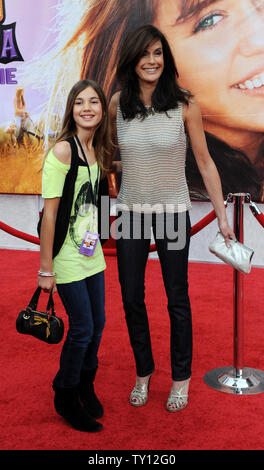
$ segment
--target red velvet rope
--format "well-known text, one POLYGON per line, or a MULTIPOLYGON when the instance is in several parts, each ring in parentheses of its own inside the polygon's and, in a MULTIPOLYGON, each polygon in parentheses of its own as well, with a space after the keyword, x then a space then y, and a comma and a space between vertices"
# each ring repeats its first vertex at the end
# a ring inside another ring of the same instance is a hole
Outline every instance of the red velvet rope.
POLYGON ((0 229, 6 232, 15 237, 19 238, 24 239, 24 240, 34 244, 40 245, 40 241, 38 237, 33 236, 17 230, 7 225, 0 221, 0 229))
MULTIPOLYGON (((40 245, 40 241, 38 237, 33 236, 17 230, 0 221, 0 229, 8 233, 13 236, 24 240, 34 244, 40 245)), ((217 217, 214 210, 206 216, 197 223, 191 228, 191 236, 195 235, 195 234, 201 230, 212 221, 217 217)), ((116 256, 116 248, 103 248, 104 254, 108 256, 116 256)), ((152 244, 149 251, 154 253, 156 250, 156 245, 152 244)), ((262 213, 263 219, 264 217, 262 213)))
MULTIPOLYGON (((24 240, 34 244, 40 245, 40 241, 38 237, 33 236, 17 230, 0 221, 0 229, 8 233, 13 236, 24 240)), ((216 218, 216 214, 214 210, 213 210, 191 228, 191 237, 197 233, 210 223, 216 218)), ((250 201, 249 206, 253 214, 260 224, 264 227, 264 215, 258 208, 254 202, 250 201)), ((116 256, 116 248, 103 248, 103 251, 106 256, 116 256)), ((149 252, 156 252, 156 244, 151 244, 149 252)))
POLYGON ((214 210, 212 211, 197 223, 191 228, 191 236, 195 235, 197 233, 210 223, 216 218, 216 214, 214 210))
POLYGON ((261 212, 257 206, 254 202, 250 201, 249 206, 252 213, 258 221, 262 226, 263 228, 264 226, 264 214, 262 213, 261 212))
POLYGON ((256 215, 256 218, 258 221, 262 226, 263 228, 264 226, 264 214, 262 213, 258 215, 256 215))

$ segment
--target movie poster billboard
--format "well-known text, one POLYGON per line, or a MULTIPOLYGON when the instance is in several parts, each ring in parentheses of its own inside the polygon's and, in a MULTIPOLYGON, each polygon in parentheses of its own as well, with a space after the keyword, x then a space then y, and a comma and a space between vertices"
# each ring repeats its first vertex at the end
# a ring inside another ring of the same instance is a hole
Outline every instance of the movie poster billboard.
MULTIPOLYGON (((0 90, 1 108, 0 131, 0 193, 41 194, 41 169, 45 150, 54 143, 61 124, 67 95, 73 84, 81 78, 89 78, 97 81, 103 88, 108 100, 117 89, 115 72, 120 46, 128 31, 142 24, 153 24, 165 34, 172 49, 179 75, 178 81, 181 87, 191 91, 200 105, 209 151, 219 171, 225 196, 230 192, 248 192, 256 202, 264 201, 263 188, 264 164, 264 0, 46 0, 40 3, 33 0, 0 0, 0 90)), ((187 153, 186 173, 192 199, 206 199, 207 195, 190 146, 187 153)))

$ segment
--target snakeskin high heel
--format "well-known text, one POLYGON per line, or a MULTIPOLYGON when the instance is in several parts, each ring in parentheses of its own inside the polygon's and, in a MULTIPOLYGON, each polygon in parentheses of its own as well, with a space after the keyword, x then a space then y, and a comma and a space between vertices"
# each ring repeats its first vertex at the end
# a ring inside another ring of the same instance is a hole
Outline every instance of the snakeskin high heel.
POLYGON ((148 400, 148 394, 151 376, 152 375, 150 375, 147 381, 142 384, 138 383, 136 380, 136 384, 130 395, 130 403, 132 406, 139 407, 145 405, 148 400))

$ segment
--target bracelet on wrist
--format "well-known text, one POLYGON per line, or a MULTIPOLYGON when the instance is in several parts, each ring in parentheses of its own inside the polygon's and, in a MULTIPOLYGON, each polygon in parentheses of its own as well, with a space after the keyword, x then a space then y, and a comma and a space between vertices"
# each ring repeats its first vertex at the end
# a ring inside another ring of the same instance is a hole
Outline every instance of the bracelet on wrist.
POLYGON ((46 272, 38 271, 38 275, 44 277, 51 277, 55 276, 55 273, 53 272, 46 272))

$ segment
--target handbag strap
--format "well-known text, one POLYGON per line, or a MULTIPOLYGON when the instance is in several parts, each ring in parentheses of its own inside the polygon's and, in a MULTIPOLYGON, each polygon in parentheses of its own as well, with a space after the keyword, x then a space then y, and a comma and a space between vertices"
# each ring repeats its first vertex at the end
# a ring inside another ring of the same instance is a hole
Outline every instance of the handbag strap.
MULTIPOLYGON (((28 308, 31 308, 32 310, 36 310, 40 295, 41 291, 41 287, 37 287, 37 288, 32 297, 28 305, 28 308)), ((46 309, 46 313, 48 314, 51 309, 52 311, 51 315, 52 314, 54 317, 55 313, 54 302, 52 294, 52 292, 51 290, 48 301, 46 309)))

